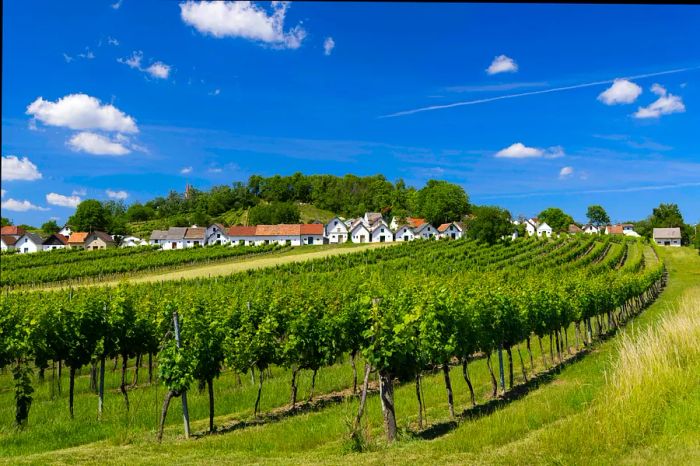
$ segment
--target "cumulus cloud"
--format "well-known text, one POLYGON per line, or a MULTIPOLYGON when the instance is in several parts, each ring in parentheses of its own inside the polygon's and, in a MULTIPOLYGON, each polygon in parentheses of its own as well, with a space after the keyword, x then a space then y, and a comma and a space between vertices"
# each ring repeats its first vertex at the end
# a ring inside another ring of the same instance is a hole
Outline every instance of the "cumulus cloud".
POLYGON ((108 36, 107 39, 108 44, 114 46, 119 46, 120 43, 119 42, 117 39, 110 36, 108 36))
POLYGON ((187 167, 183 167, 180 171, 181 174, 188 174, 192 172, 193 168, 194 167, 189 166, 187 167))
POLYGON ((117 61, 132 68, 148 74, 155 78, 162 79, 168 79, 172 67, 160 61, 156 61, 147 67, 142 67, 143 52, 139 51, 134 51, 130 57, 126 58, 118 58, 117 61))
POLYGON ((122 4, 123 0, 118 0, 117 2, 110 5, 111 7, 111 8, 115 9, 115 10, 120 8, 122 4))
POLYGON ((9 155, 7 156, 2 156, 1 171, 2 172, 1 177, 2 181, 10 181, 17 180, 34 181, 42 178, 42 174, 38 171, 37 166, 30 161, 27 157, 19 158, 14 155, 9 155))
POLYGON ((267 44, 273 47, 295 49, 299 48, 306 35, 306 31, 299 25, 285 31, 284 27, 285 15, 290 2, 271 2, 271 13, 249 1, 231 2, 201 2, 187 1, 180 4, 182 20, 204 34, 209 34, 217 38, 230 37, 238 37, 267 44))
POLYGON ((45 211, 49 209, 39 206, 35 205, 30 202, 26 200, 21 201, 10 198, 0 204, 0 207, 10 211, 23 212, 31 210, 45 211))
POLYGON ((615 79, 612 85, 598 96, 598 100, 608 105, 621 104, 628 104, 634 102, 642 92, 642 88, 636 84, 626 79, 615 79))
POLYGON ((74 196, 84 196, 87 194, 87 190, 85 188, 82 188, 74 190, 72 192, 73 197, 74 196))
POLYGON ((76 130, 82 130, 97 129, 107 131, 116 131, 128 133, 134 133, 138 132, 135 120, 130 116, 110 104, 102 104, 97 98, 83 94, 71 94, 61 98, 55 102, 48 101, 40 97, 27 107, 26 114, 31 115, 36 119, 47 125, 68 128, 76 130))
POLYGON ((333 37, 329 37, 325 39, 323 47, 324 47, 324 55, 329 56, 332 52, 335 46, 335 43, 333 37))
POLYGON ((63 53, 64 60, 68 63, 72 62, 74 59, 74 58, 65 53, 63 53))
POLYGON ((75 195, 67 196, 51 192, 53 193, 46 194, 46 200, 49 204, 64 207, 76 208, 81 201, 81 197, 75 195))
POLYGON ((496 152, 495 157, 500 158, 557 158, 565 156, 562 146, 553 146, 545 149, 526 146, 520 142, 517 142, 508 147, 496 152))
POLYGON ((111 155, 118 156, 125 155, 131 152, 129 148, 125 147, 121 142, 117 142, 97 133, 89 132, 79 132, 69 139, 68 144, 73 150, 85 152, 96 155, 111 155))
POLYGON ((516 62, 511 58, 504 55, 500 55, 495 57, 491 64, 486 70, 487 73, 491 75, 506 72, 518 72, 518 66, 516 62))
POLYGON ((636 113, 634 113, 634 117, 639 119, 654 118, 658 118, 663 115, 685 112, 685 106, 681 98, 681 97, 668 93, 664 87, 658 84, 654 84, 651 88, 651 91, 659 97, 658 99, 646 107, 639 107, 636 113))
POLYGON ((109 189, 107 189, 106 192, 107 196, 111 199, 120 200, 124 200, 128 197, 128 193, 124 190, 116 191, 109 189))
POLYGON ((559 173, 559 178, 562 179, 566 178, 570 176, 574 173, 574 170, 572 166, 568 166, 561 168, 561 169, 559 173))

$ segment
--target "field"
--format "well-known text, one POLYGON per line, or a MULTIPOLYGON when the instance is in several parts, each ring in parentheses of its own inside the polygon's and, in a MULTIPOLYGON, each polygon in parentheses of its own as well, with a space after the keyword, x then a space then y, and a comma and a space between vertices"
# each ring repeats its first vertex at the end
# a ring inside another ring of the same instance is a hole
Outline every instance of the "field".
MULTIPOLYGON (((360 440, 350 441, 351 426, 358 408, 358 396, 352 396, 352 369, 347 351, 318 368, 313 401, 305 401, 310 396, 312 371, 304 368, 297 373, 298 409, 290 409, 290 383, 295 365, 280 359, 267 367, 258 416, 253 413, 259 382, 248 372, 227 367, 213 385, 218 434, 207 435, 209 407, 207 390, 198 391, 196 381, 188 393, 194 439, 183 439, 179 397, 171 404, 162 444, 155 441, 165 387, 155 381, 148 383, 148 368, 142 360, 138 384, 129 389, 130 411, 124 410, 119 366, 109 361, 105 379, 105 408, 100 422, 96 415, 97 396, 91 388, 88 365, 76 377, 74 420, 69 417, 67 397, 68 371, 64 365, 60 392, 50 363, 42 383, 34 371, 34 399, 26 427, 21 432, 12 427, 15 400, 11 373, 0 374, 0 462, 33 464, 91 462, 124 464, 245 462, 250 463, 362 463, 377 464, 414 462, 494 464, 606 464, 655 462, 689 464, 700 461, 700 315, 700 259, 695 251, 684 248, 659 250, 669 274, 667 286, 658 299, 640 313, 634 311, 621 331, 603 321, 599 331, 593 319, 593 343, 583 348, 575 322, 585 322, 585 315, 555 323, 563 326, 561 355, 557 355, 556 339, 542 338, 543 354, 533 335, 531 361, 523 338, 512 341, 512 359, 503 354, 506 364, 514 359, 513 387, 494 398, 492 381, 484 353, 495 349, 487 346, 474 353, 468 366, 477 406, 472 408, 461 364, 448 365, 456 414, 450 417, 442 367, 428 362, 421 369, 423 427, 419 427, 415 383, 405 378, 394 383, 394 401, 398 430, 397 440, 387 444, 377 390, 377 374, 373 372, 360 440)), ((357 275, 385 284, 421 282, 430 297, 441 296, 440 277, 452 285, 469 285, 484 279, 485 284, 526 282, 556 291, 552 278, 565 281, 561 273, 547 274, 544 264, 582 279, 589 271, 594 275, 640 277, 656 268, 657 260, 650 246, 637 243, 563 241, 547 243, 534 241, 513 250, 481 247, 466 243, 400 246, 248 273, 237 279, 193 280, 193 290, 207 286, 215 297, 219 288, 237 290, 237 303, 258 302, 256 296, 273 300, 300 286, 313 288, 309 293, 329 307, 335 290, 323 284, 341 284, 347 301, 359 284, 357 275), (416 270, 400 275, 415 257, 430 259, 435 266, 419 281, 416 270), (507 262, 510 273, 499 270, 507 262), (439 254, 425 250, 434 246, 439 254), (314 278, 327 280, 315 285, 314 278)), ((373 290, 384 295, 383 306, 393 311, 393 288, 373 290)), ((136 360, 131 356, 125 376, 131 383, 136 360)), ((162 283, 159 296, 179 291, 162 283)), ((132 292, 145 299, 147 291, 146 283, 132 292)), ((382 364, 371 351, 363 351, 376 367, 382 364)), ((323 329, 324 313, 311 320, 323 329)), ((285 335, 304 333, 287 328, 285 335)), ((46 305, 36 312, 48 312, 52 306, 46 305)), ((365 362, 358 356, 357 366, 360 370, 365 362)), ((404 323, 411 313, 401 314, 404 323)), ((185 323, 189 312, 183 307, 185 323)))

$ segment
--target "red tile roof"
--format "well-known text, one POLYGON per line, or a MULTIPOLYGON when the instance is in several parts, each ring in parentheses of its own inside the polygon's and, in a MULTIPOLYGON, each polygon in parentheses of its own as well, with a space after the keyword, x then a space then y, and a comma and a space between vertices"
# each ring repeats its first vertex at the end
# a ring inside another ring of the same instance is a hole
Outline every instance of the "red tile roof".
POLYGON ((1 234, 2 241, 8 246, 14 245, 17 241, 19 239, 12 235, 7 235, 3 234, 2 236, 1 234))
POLYGON ((26 232, 27 231, 23 228, 18 226, 4 226, 0 228, 0 235, 7 235, 20 236, 25 234, 26 232))
POLYGON ((305 235, 323 235, 324 231, 324 224, 302 224, 300 230, 300 234, 305 235))
POLYGON ((425 223, 425 219, 421 218, 407 217, 406 220, 409 225, 413 228, 416 228, 421 225, 425 223))
POLYGON ((618 234, 620 235, 624 234, 623 231, 623 226, 621 225, 614 225, 606 227, 608 234, 618 234))
POLYGON ((190 227, 189 229, 188 227, 184 237, 186 239, 203 240, 205 236, 206 230, 206 228, 200 227, 190 227))
POLYGON ((439 232, 443 232, 452 224, 450 223, 445 223, 443 224, 442 224, 437 228, 439 232))
POLYGON ((257 225, 255 235, 258 236, 289 236, 300 235, 300 224, 280 224, 278 225, 257 225))
POLYGON ((70 236, 68 240, 68 244, 84 244, 85 241, 89 233, 87 232, 73 232, 70 236))
POLYGON ((231 226, 226 231, 227 236, 254 236, 256 231, 256 226, 231 226))

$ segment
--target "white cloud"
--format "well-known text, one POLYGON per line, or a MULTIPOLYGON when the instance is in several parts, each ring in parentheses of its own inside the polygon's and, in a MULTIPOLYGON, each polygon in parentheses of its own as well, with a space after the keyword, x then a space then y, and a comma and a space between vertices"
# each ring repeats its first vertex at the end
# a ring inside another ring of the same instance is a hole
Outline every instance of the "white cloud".
POLYGON ((0 189, 0 197, 4 197, 7 191, 4 189, 0 189))
POLYGON ((615 79, 612 85, 598 96, 598 100, 599 100, 607 105, 622 104, 628 104, 634 102, 642 92, 642 88, 636 84, 626 79, 615 79))
POLYGON ((324 49, 324 55, 329 56, 332 52, 335 46, 335 42, 333 38, 331 37, 327 37, 329 38, 326 38, 323 45, 324 49))
POLYGON ((638 119, 657 118, 662 115, 666 115, 674 113, 680 113, 685 112, 685 106, 681 98, 681 97, 668 93, 664 87, 658 84, 654 84, 651 88, 651 91, 659 97, 658 99, 646 107, 639 107, 633 116, 638 119))
POLYGON ((84 196, 87 194, 87 190, 85 188, 82 188, 74 190, 72 192, 73 197, 74 196, 84 196))
POLYGON ((97 155, 113 155, 118 156, 130 153, 130 149, 119 142, 114 141, 100 134, 89 132, 81 132, 76 134, 68 141, 68 145, 74 150, 97 155))
POLYGON ((140 51, 134 51, 130 57, 117 59, 118 62, 126 65, 132 68, 148 74, 156 78, 163 79, 167 79, 171 70, 171 66, 159 61, 157 61, 147 67, 142 67, 143 53, 140 51))
POLYGON ((128 133, 134 133, 138 132, 135 120, 109 103, 104 105, 96 98, 83 94, 71 94, 61 98, 55 102, 48 101, 40 97, 28 106, 26 113, 33 116, 40 121, 47 125, 62 127, 78 130, 97 129, 107 131, 118 131, 128 133))
POLYGON ((81 197, 75 195, 67 196, 51 192, 53 193, 46 194, 46 200, 49 204, 64 207, 76 208, 81 201, 81 197))
POLYGON ((126 191, 122 190, 118 191, 114 191, 110 189, 107 189, 106 192, 107 196, 111 199, 120 200, 124 200, 128 197, 128 193, 126 191))
POLYGON ((65 53, 63 53, 64 60, 68 63, 72 62, 74 59, 74 58, 70 56, 65 53))
POLYGON ((299 48, 307 32, 299 24, 285 32, 284 23, 288 2, 271 2, 271 13, 249 1, 231 2, 198 2, 188 1, 180 4, 182 20, 204 34, 209 34, 217 38, 230 37, 239 37, 268 44, 275 47, 294 49, 299 48))
POLYGON ((1 177, 2 181, 10 181, 17 180, 34 181, 42 178, 42 174, 38 171, 37 166, 30 161, 26 156, 20 159, 16 156, 10 155, 8 156, 2 156, 1 170, 2 174, 1 177))
POLYGON ((574 173, 574 169, 570 166, 566 166, 561 169, 559 173, 559 178, 562 179, 566 178, 570 176, 574 173))
POLYGON ((111 8, 115 9, 115 10, 120 8, 122 3, 123 3, 123 0, 118 0, 116 3, 112 4, 111 3, 111 8))
POLYGON ((78 54, 79 57, 85 59, 94 59, 95 57, 94 53, 87 47, 86 47, 85 51, 87 52, 78 54))
POLYGON ((210 168, 209 170, 208 168, 208 172, 213 173, 220 173, 224 170, 221 168, 210 168))
POLYGON ((26 200, 20 201, 10 198, 8 200, 1 203, 0 206, 3 210, 4 209, 11 211, 23 212, 33 210, 45 211, 49 209, 43 207, 37 206, 26 200))
POLYGON ((491 64, 486 70, 487 73, 491 75, 499 73, 508 72, 518 72, 518 66, 516 62, 511 58, 504 55, 500 55, 495 57, 491 64))
POLYGON ((553 146, 545 149, 526 146, 520 142, 517 142, 508 147, 496 152, 495 157, 500 158, 557 158, 565 156, 562 146, 553 146))
POLYGON ((208 95, 214 96, 218 96, 221 92, 221 90, 217 88, 218 89, 213 90, 213 91, 208 93, 208 95))
POLYGON ((108 44, 114 46, 119 46, 120 43, 119 42, 117 39, 110 36, 108 36, 107 39, 108 44))
POLYGON ((148 73, 152 76, 161 79, 167 79, 169 75, 171 68, 170 66, 159 61, 147 67, 144 71, 148 73))
POLYGON ((181 174, 188 174, 192 172, 193 168, 194 167, 188 166, 190 167, 183 167, 180 171, 181 174))

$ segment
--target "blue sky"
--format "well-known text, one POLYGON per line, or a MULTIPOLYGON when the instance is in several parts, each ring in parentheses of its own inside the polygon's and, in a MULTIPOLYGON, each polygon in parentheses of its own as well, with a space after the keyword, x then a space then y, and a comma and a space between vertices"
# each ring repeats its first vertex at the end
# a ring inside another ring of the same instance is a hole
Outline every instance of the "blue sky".
POLYGON ((2 214, 18 223, 40 224, 51 217, 65 222, 82 198, 145 200, 191 184, 203 189, 260 174, 320 173, 369 175, 378 173, 419 187, 431 177, 462 184, 474 203, 498 204, 515 214, 534 215, 548 206, 558 206, 583 221, 587 205, 601 203, 615 222, 642 218, 661 202, 678 202, 687 222, 700 222, 700 8, 689 6, 530 5, 317 3, 216 5, 116 0, 77 2, 5 2, 3 14, 2 147, 2 214))

